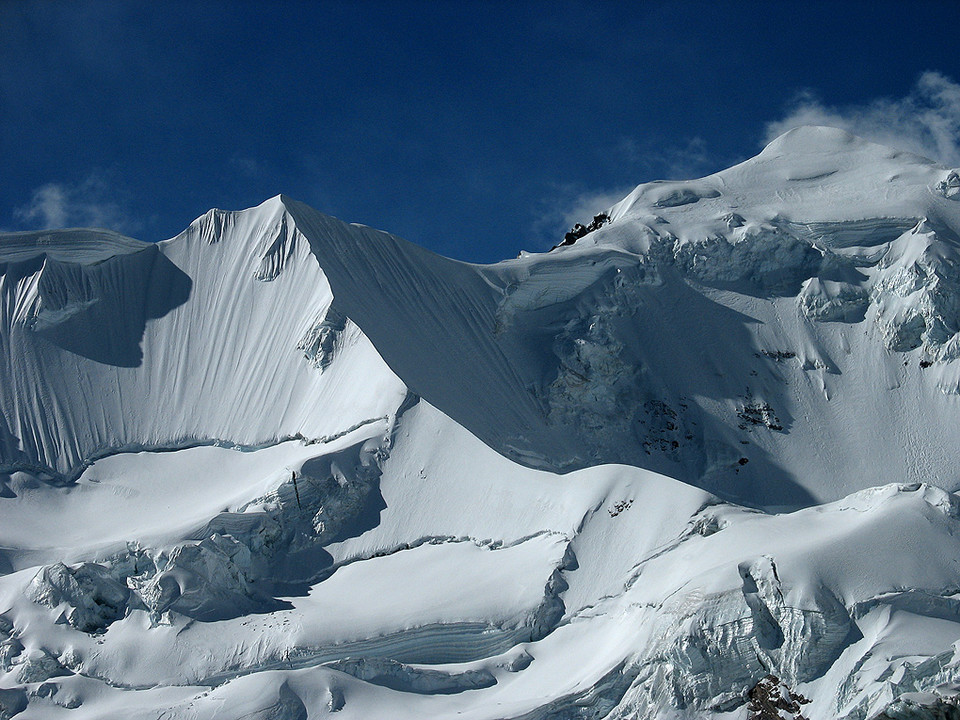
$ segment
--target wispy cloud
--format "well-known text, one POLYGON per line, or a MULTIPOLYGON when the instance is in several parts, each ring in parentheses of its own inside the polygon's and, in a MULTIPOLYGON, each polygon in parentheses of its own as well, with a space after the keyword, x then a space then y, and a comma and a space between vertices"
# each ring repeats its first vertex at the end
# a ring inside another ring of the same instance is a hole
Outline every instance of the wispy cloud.
MULTIPOLYGON (((830 106, 821 101, 813 91, 805 91, 797 95, 784 117, 766 124, 766 138, 768 142, 786 131, 801 125, 826 125, 840 128, 869 140, 919 154, 950 166, 960 166, 960 84, 940 72, 929 71, 922 74, 906 97, 880 98, 860 105, 830 106)), ((679 144, 665 145, 652 140, 625 136, 616 143, 617 155, 635 169, 637 178, 679 180, 701 177, 731 163, 714 155, 703 138, 693 137, 679 144)), ((610 207, 629 193, 634 187, 588 189, 582 186, 564 185, 556 187, 541 203, 531 233, 544 244, 558 242, 566 231, 576 222, 586 223, 598 212, 610 207)))
MULTIPOLYGON (((710 155, 705 141, 697 136, 680 143, 672 145, 655 142, 651 139, 640 140, 630 136, 623 136, 617 141, 613 152, 634 170, 638 182, 645 180, 679 180, 696 178, 718 169, 716 159, 710 155)), ((548 195, 541 200, 530 232, 545 249, 561 241, 564 235, 576 222, 586 224, 598 213, 606 210, 623 199, 634 189, 636 185, 590 188, 575 184, 560 184, 552 187, 548 195)))
POLYGON ((617 150, 620 156, 637 168, 639 176, 660 180, 685 180, 695 178, 716 170, 716 158, 711 156, 708 150, 706 141, 702 137, 694 136, 679 144, 666 144, 649 139, 640 141, 633 137, 624 137, 620 139, 617 150))
POLYGON ((597 214, 607 210, 626 196, 633 188, 627 187, 607 192, 595 191, 582 192, 573 197, 562 215, 562 221, 560 225, 565 231, 570 229, 574 224, 579 223, 587 224, 597 214))
POLYGON ((575 223, 587 224, 597 214, 608 209, 622 199, 633 190, 632 186, 607 191, 603 190, 587 190, 582 187, 568 184, 556 186, 551 194, 540 201, 537 214, 532 224, 531 235, 543 246, 533 249, 540 250, 548 249, 563 240, 564 234, 572 228, 575 223))
POLYGON ((922 74, 908 95, 901 98, 880 98, 866 104, 837 107, 827 106, 810 90, 800 94, 784 118, 768 124, 766 135, 768 141, 795 127, 803 125, 823 125, 841 128, 869 140, 919 154, 941 163, 954 166, 960 164, 960 85, 939 72, 929 71, 922 74))
POLYGON ((242 175, 249 178, 257 177, 261 171, 261 166, 257 159, 253 157, 242 155, 235 155, 230 158, 229 163, 231 167, 242 175))
POLYGON ((133 221, 115 200, 108 184, 99 174, 93 174, 80 184, 48 183, 34 189, 29 202, 13 210, 13 218, 26 229, 45 229, 69 227, 92 227, 105 228, 121 232, 132 232, 140 229, 140 223, 133 221))

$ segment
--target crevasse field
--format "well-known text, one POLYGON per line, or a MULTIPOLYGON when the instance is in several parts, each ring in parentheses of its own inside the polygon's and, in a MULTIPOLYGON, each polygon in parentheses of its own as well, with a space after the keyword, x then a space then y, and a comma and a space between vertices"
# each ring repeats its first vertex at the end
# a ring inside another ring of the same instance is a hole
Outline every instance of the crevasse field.
POLYGON ((609 220, 573 244, 484 267, 448 260, 386 233, 337 221, 282 195, 241 213, 211 210, 175 238, 153 246, 100 229, 17 233, 0 236, 0 592, 0 719, 296 720, 810 718, 960 718, 960 496, 960 210, 960 178, 956 171, 825 127, 804 127, 782 135, 753 159, 698 181, 645 183, 608 211, 609 220))

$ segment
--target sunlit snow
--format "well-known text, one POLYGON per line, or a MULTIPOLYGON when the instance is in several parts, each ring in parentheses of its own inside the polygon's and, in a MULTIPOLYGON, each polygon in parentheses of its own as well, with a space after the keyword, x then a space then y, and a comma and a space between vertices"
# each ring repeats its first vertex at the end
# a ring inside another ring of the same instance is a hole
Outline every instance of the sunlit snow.
POLYGON ((805 127, 779 137, 753 159, 703 179, 643 184, 608 211, 611 220, 567 246, 482 267, 448 260, 391 235, 326 217, 282 195, 241 213, 211 210, 176 237, 154 246, 104 231, 63 230, 0 235, 0 718, 497 719, 768 717, 836 718, 932 717, 953 707, 960 674, 960 448, 960 184, 957 171, 828 128, 805 127))

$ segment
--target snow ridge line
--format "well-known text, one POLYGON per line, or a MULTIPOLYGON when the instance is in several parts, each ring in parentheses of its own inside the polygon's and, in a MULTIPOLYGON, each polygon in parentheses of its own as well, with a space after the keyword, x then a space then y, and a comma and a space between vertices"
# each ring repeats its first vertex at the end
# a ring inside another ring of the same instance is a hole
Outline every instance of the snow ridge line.
POLYGON ((366 419, 333 434, 312 438, 299 433, 281 436, 261 443, 243 444, 220 438, 193 438, 170 444, 154 445, 136 443, 112 447, 96 451, 67 473, 61 473, 46 465, 20 461, 0 465, 0 473, 26 472, 37 475, 50 475, 49 483, 56 486, 68 486, 74 484, 86 470, 96 462, 116 455, 134 453, 168 453, 200 447, 220 447, 241 452, 252 452, 276 446, 287 442, 298 441, 306 445, 328 444, 344 437, 364 427, 378 422, 391 420, 391 414, 378 417, 366 419))
POLYGON ((387 557, 403 551, 416 549, 425 545, 439 545, 449 543, 456 543, 469 542, 480 548, 486 548, 493 551, 515 547, 525 542, 539 537, 564 534, 553 530, 542 530, 505 543, 501 540, 480 539, 467 535, 458 536, 446 535, 431 535, 421 536, 416 539, 371 552, 364 552, 337 562, 326 568, 308 581, 312 584, 322 582, 330 577, 338 570, 358 562, 362 562, 377 558, 387 557))

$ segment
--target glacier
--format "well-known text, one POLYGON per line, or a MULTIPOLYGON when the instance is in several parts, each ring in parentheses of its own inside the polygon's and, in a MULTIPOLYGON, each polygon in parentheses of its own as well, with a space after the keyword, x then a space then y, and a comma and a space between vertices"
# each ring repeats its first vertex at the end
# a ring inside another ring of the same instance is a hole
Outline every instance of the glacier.
POLYGON ((484 266, 449 260, 387 233, 330 218, 282 194, 243 212, 211 210, 171 240, 151 245, 104 230, 73 229, 0 234, 0 718, 519 719, 960 718, 960 476, 960 201, 958 171, 824 126, 791 130, 742 164, 697 180, 645 183, 560 247, 484 266))

